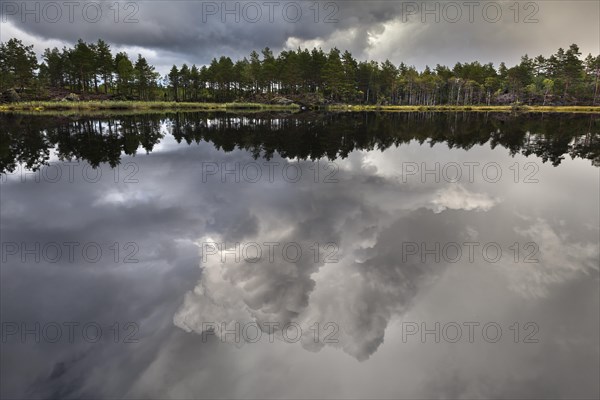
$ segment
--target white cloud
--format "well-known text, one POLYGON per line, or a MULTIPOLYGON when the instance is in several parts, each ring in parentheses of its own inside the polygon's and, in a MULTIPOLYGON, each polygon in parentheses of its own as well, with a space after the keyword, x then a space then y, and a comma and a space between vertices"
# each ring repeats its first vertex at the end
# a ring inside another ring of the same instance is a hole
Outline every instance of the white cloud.
POLYGON ((547 296, 552 286, 572 279, 582 274, 588 275, 593 271, 599 271, 598 261, 600 257, 600 250, 597 243, 582 243, 573 241, 565 234, 560 232, 561 227, 555 229, 544 219, 538 218, 530 223, 527 228, 516 228, 515 232, 526 240, 518 243, 520 247, 517 262, 513 263, 504 263, 502 270, 506 271, 510 282, 510 289, 526 297, 543 297, 547 296))
POLYGON ((472 210, 481 211, 488 211, 501 200, 492 198, 488 194, 482 193, 474 193, 469 191, 461 185, 457 184, 437 191, 435 198, 431 201, 433 212, 439 213, 447 209, 456 210, 464 210, 468 211, 472 210))

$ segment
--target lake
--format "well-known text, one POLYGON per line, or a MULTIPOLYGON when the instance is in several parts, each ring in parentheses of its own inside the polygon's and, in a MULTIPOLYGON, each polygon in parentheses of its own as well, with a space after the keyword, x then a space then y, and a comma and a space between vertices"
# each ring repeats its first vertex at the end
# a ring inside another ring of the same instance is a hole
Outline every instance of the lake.
POLYGON ((0 227, 1 243, 2 397, 307 398, 573 397, 599 393, 600 281, 600 116, 583 114, 393 113, 185 113, 62 115, 0 114, 0 227))

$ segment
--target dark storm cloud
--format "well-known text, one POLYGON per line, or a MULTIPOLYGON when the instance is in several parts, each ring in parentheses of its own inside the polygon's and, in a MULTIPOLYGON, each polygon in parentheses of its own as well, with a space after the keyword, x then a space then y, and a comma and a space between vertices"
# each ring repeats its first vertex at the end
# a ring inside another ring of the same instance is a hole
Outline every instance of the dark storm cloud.
POLYGON ((367 4, 359 2, 331 2, 335 7, 325 2, 318 2, 320 11, 316 12, 313 3, 288 1, 274 2, 213 2, 191 1, 180 2, 158 1, 121 2, 119 17, 115 17, 114 2, 105 0, 101 2, 86 2, 101 5, 102 17, 96 23, 85 15, 94 15, 97 11, 85 11, 85 1, 76 4, 73 22, 68 21, 68 11, 64 7, 65 15, 54 24, 43 15, 38 23, 33 16, 23 16, 25 8, 21 9, 21 4, 14 15, 6 14, 7 6, 3 7, 5 20, 16 24, 24 30, 41 36, 70 41, 80 36, 89 41, 101 36, 118 45, 154 47, 179 51, 202 48, 207 45, 222 47, 254 44, 253 48, 260 49, 266 45, 281 46, 290 35, 305 39, 328 36, 334 30, 355 27, 364 28, 390 20, 398 16, 401 10, 400 2, 374 1, 367 4), (251 8, 260 10, 260 18, 251 18, 248 4, 260 6, 251 8), (129 8, 128 4, 136 4, 135 8, 129 8), (237 10, 233 15, 226 10, 237 10), (115 23, 115 18, 124 20, 115 23), (132 14, 131 20, 126 18, 132 14))
POLYGON ((450 11, 446 11, 447 2, 355 1, 319 2, 320 13, 315 17, 313 2, 278 2, 274 5, 258 2, 142 1, 133 3, 139 8, 125 8, 127 2, 120 2, 120 13, 115 24, 114 2, 106 0, 103 4, 103 18, 93 24, 82 17, 86 1, 77 6, 73 24, 64 18, 53 24, 42 18, 38 24, 30 17, 22 23, 20 11, 13 15, 5 15, 7 22, 2 23, 3 36, 22 36, 25 40, 43 46, 66 44, 71 45, 80 37, 89 42, 102 37, 116 48, 128 50, 133 55, 140 51, 164 73, 170 64, 192 63, 207 64, 213 58, 224 54, 235 58, 247 56, 252 51, 269 47, 275 51, 287 48, 320 46, 327 50, 335 46, 349 50, 360 59, 370 58, 383 61, 388 58, 397 64, 402 61, 420 68, 439 63, 452 65, 459 61, 506 62, 510 65, 517 62, 523 54, 550 54, 573 43, 578 43, 583 53, 597 53, 600 46, 597 18, 599 5, 595 2, 534 2, 536 8, 522 6, 517 16, 511 6, 513 2, 493 2, 502 11, 498 22, 490 22, 485 2, 478 2, 473 11, 472 23, 470 7, 460 6, 461 19, 454 23, 450 11), (248 4, 260 5, 261 16, 255 23, 248 4), (235 21, 236 15, 221 14, 226 8, 234 9, 237 4, 239 21, 235 21), (294 23, 296 5, 303 7, 300 19, 294 23), (136 23, 126 23, 122 21, 133 12, 136 23), (424 13, 427 7, 438 7, 433 16, 424 13), (569 25, 567 32, 555 27, 569 25), (523 22, 530 15, 529 23, 523 22))
MULTIPOLYGON (((82 17, 83 11, 77 12, 74 24, 63 21, 51 23, 42 19, 38 24, 31 18, 24 23, 19 19, 20 13, 15 16, 7 16, 7 20, 18 29, 40 38, 50 38, 71 44, 80 37, 87 41, 95 41, 101 37, 115 46, 130 48, 142 48, 169 54, 201 64, 209 63, 212 58, 223 54, 235 57, 247 56, 252 49, 259 50, 268 47, 277 50, 283 49, 289 37, 307 40, 329 37, 334 31, 355 28, 361 31, 358 46, 366 46, 366 30, 397 15, 399 7, 392 2, 374 2, 366 6, 358 2, 340 3, 334 8, 326 8, 326 2, 320 3, 321 11, 316 17, 310 2, 277 2, 266 7, 262 2, 205 2, 195 1, 185 2, 143 1, 135 4, 140 8, 135 15, 136 23, 114 23, 113 2, 105 1, 103 8, 104 17, 97 23, 89 23, 82 17), (246 7, 248 3, 259 4, 262 17, 256 22, 251 22, 253 18, 246 7), (223 9, 236 6, 238 10, 239 23, 234 15, 220 14, 223 9), (301 18, 295 22, 296 4, 301 6, 301 18), (334 11, 336 23, 324 19, 334 11), (218 8, 214 15, 212 5, 218 8)), ((120 12, 128 16, 129 10, 120 12)))

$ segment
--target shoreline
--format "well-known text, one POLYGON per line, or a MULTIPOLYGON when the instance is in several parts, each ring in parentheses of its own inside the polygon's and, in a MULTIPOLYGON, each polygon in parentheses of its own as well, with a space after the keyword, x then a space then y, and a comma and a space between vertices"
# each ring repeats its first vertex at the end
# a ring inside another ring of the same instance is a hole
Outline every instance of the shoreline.
POLYGON ((463 106, 440 105, 434 106, 387 106, 365 105, 342 105, 340 106, 330 106, 327 110, 337 111, 358 112, 362 111, 395 112, 487 112, 510 113, 542 113, 546 112, 557 113, 600 113, 600 106, 527 106, 525 105, 516 107, 509 105, 498 106, 500 105, 488 106, 481 105, 463 106))
POLYGON ((0 112, 39 111, 39 112, 48 111, 150 111, 154 110, 159 111, 216 111, 237 110, 280 111, 284 110, 289 111, 293 111, 300 110, 300 106, 295 104, 291 105, 278 105, 255 103, 206 103, 176 102, 114 101, 88 101, 66 102, 34 101, 32 102, 24 102, 0 104, 0 112))
MULTIPOLYGON (((282 105, 259 103, 206 103, 119 101, 81 101, 77 102, 28 102, 0 104, 0 112, 6 113, 15 112, 37 112, 41 113, 48 112, 72 111, 76 112, 97 111, 202 111, 299 111, 303 108, 299 104, 282 105)), ((530 106, 522 105, 518 106, 502 105, 486 106, 482 105, 462 106, 441 105, 431 106, 408 106, 348 105, 330 105, 326 106, 319 106, 315 111, 354 112, 475 112, 524 113, 583 113, 600 114, 600 106, 530 106)))

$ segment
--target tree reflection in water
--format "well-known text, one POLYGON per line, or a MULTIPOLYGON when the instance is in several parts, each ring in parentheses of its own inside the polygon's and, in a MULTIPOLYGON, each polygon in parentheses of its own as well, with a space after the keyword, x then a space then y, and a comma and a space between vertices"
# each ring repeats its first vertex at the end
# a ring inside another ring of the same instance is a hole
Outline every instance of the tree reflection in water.
POLYGON ((0 173, 13 173, 19 164, 35 171, 48 162, 53 149, 61 161, 87 161, 93 168, 107 163, 114 168, 120 163, 122 155, 134 155, 142 148, 149 154, 165 135, 170 134, 180 143, 208 142, 225 152, 241 149, 248 151, 256 158, 271 159, 276 152, 286 158, 309 160, 346 158, 354 150, 382 150, 414 141, 432 146, 443 142, 450 148, 468 149, 487 144, 494 148, 499 145, 507 149, 512 157, 517 154, 538 156, 542 161, 558 166, 566 156, 591 160, 594 166, 600 166, 600 117, 582 114, 528 115, 513 116, 504 114, 478 113, 322 113, 283 114, 279 113, 243 114, 181 112, 98 116, 60 116, 0 114, 0 173))

